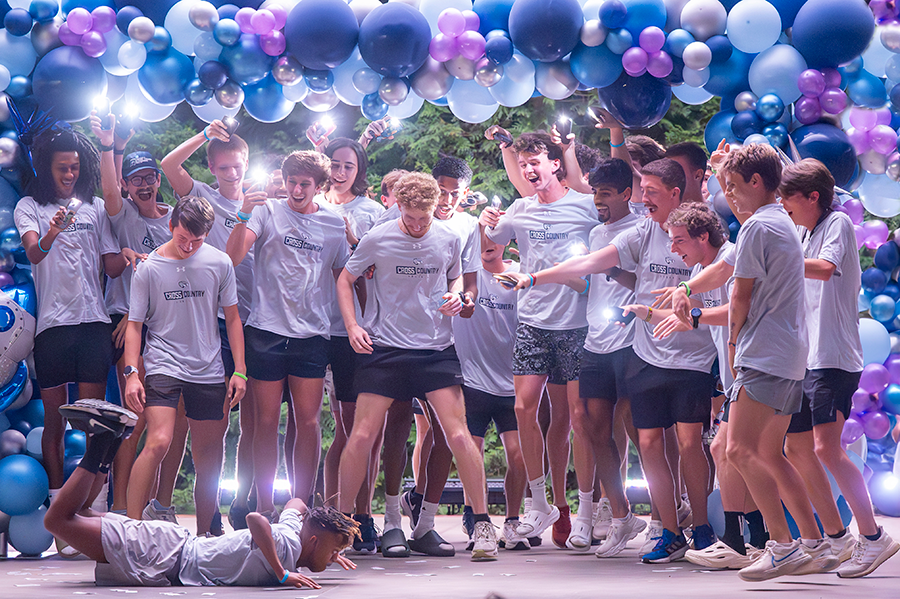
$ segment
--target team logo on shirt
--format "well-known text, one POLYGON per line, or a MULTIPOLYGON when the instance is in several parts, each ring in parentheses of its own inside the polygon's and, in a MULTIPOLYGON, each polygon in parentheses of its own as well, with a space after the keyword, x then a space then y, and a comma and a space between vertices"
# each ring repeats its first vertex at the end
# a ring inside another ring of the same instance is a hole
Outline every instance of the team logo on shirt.
POLYGON ((660 264, 650 263, 649 267, 650 273, 665 275, 673 275, 685 277, 690 277, 692 273, 691 269, 674 267, 666 264, 660 264))
POLYGON ((168 291, 163 293, 166 300, 175 301, 193 298, 203 298, 205 295, 205 290, 193 291, 189 289, 190 285, 187 281, 182 280, 178 282, 179 290, 175 291, 168 291))
POLYGON ((78 231, 93 231, 95 226, 91 223, 81 223, 73 222, 65 229, 62 231, 65 232, 70 233, 78 231))
POLYGON ((422 276, 436 274, 441 271, 438 267, 428 265, 423 263, 422 259, 418 258, 412 259, 413 265, 396 265, 395 270, 396 274, 406 276, 422 276))
POLYGON ((488 297, 478 297, 478 304, 485 308, 499 310, 511 310, 515 309, 515 304, 511 303, 500 303, 498 296, 492 294, 488 297))
POLYGON ((300 233, 303 238, 286 235, 284 238, 284 245, 297 249, 306 250, 317 252, 322 252, 324 248, 323 245, 311 243, 307 240, 310 238, 308 234, 300 233))
POLYGON ((704 299, 704 306, 705 308, 709 308, 721 306, 722 302, 718 299, 704 299))
POLYGON ((142 241, 142 245, 150 249, 151 251, 157 249, 162 244, 156 244, 149 236, 145 236, 142 241))
POLYGON ((229 217, 225 217, 224 219, 224 223, 225 227, 229 229, 233 229, 237 223, 236 219, 229 217))
POLYGON ((552 224, 548 223, 543 223, 543 230, 528 230, 529 239, 537 241, 546 241, 565 240, 569 238, 569 233, 565 232, 561 233, 554 233, 550 231, 552 224))

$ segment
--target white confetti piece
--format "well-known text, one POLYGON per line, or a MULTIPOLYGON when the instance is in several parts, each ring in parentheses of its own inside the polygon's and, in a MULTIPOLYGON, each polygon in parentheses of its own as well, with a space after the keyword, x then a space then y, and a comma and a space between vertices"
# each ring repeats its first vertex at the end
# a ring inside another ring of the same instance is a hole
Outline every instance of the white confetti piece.
POLYGON ((515 576, 515 574, 511 573, 501 573, 501 576, 510 577, 515 576))
POLYGON ((462 566, 456 565, 452 565, 450 566, 443 566, 444 569, 454 569, 459 568, 462 566))
POLYGON ((371 567, 372 570, 383 570, 386 568, 375 566, 371 567))
POLYGON ((410 564, 427 563, 427 560, 409 560, 404 563, 410 564))
POLYGON ((77 591, 72 594, 77 595, 94 595, 97 594, 93 592, 77 591))
POLYGON ((34 583, 31 583, 27 584, 17 584, 14 586, 19 587, 39 587, 40 585, 41 584, 34 583))
POLYGON ((483 577, 484 575, 484 573, 473 573, 472 576, 475 577, 483 577))

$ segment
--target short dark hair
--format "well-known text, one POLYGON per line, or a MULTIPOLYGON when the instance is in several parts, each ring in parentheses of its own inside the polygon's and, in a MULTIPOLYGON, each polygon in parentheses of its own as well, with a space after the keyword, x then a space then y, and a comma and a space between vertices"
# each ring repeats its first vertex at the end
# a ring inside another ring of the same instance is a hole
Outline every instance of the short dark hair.
POLYGON ((518 154, 536 154, 547 153, 549 160, 559 160, 560 164, 559 168, 556 172, 557 179, 561 181, 565 179, 566 175, 566 171, 561 148, 554 144, 550 135, 543 131, 524 133, 517 138, 513 145, 513 150, 518 154))
POLYGON ((603 156, 595 149, 575 141, 574 149, 576 157, 580 170, 584 173, 590 173, 595 167, 598 162, 603 156))
POLYGON ((687 158, 689 164, 693 170, 706 170, 708 159, 705 149, 695 142, 686 141, 677 143, 671 146, 666 150, 665 157, 669 158, 682 157, 687 158))
POLYGON ((189 195, 181 198, 176 204, 172 212, 170 220, 173 227, 182 226, 194 235, 207 235, 214 224, 215 214, 211 204, 203 197, 189 195))
POLYGON ((641 175, 657 176, 665 186, 670 189, 679 188, 679 199, 683 199, 684 190, 686 183, 686 179, 684 171, 680 164, 669 158, 663 158, 646 164, 641 170, 641 175))
POLYGON ((750 144, 730 150, 721 171, 739 174, 745 182, 749 182, 754 173, 759 174, 767 192, 775 192, 781 183, 782 168, 780 157, 770 144, 750 144))
POLYGON ((835 182, 833 176, 825 165, 817 159, 807 158, 783 167, 779 192, 781 197, 799 192, 808 198, 814 191, 819 193, 818 202, 818 207, 824 211, 830 210, 834 197, 834 188, 835 182))
POLYGON ((249 159, 249 148, 247 143, 239 136, 233 133, 227 142, 216 138, 210 140, 207 146, 207 160, 210 165, 222 154, 228 152, 237 152, 243 154, 245 159, 249 159))
POLYGON ((625 146, 633 162, 637 162, 642 167, 649 163, 665 157, 665 148, 655 140, 645 135, 633 135, 625 139, 625 146))
POLYGON ((605 158, 601 157, 594 168, 590 173, 589 178, 589 183, 592 188, 597 188, 603 186, 608 186, 616 189, 617 193, 621 193, 633 186, 633 172, 631 166, 624 161, 618 158, 605 158))
POLYGON ((708 233, 709 244, 716 248, 720 248, 726 240, 725 233, 718 215, 705 203, 691 202, 678 207, 670 213, 667 222, 668 227, 679 226, 685 227, 692 238, 697 238, 704 232, 708 233))
POLYGON ((318 152, 306 150, 293 152, 284 159, 281 166, 282 175, 285 180, 290 176, 304 175, 312 177, 315 182, 317 187, 329 178, 330 159, 326 156, 318 152))
POLYGON ((351 187, 351 192, 358 196, 364 196, 367 194, 368 184, 367 173, 368 161, 365 149, 356 140, 352 140, 348 138, 337 138, 329 143, 325 152, 329 159, 333 159, 334 154, 338 149, 345 148, 349 148, 355 153, 357 160, 357 175, 351 187))
POLYGON ((77 152, 79 159, 79 174, 74 187, 74 195, 83 202, 92 204, 95 190, 100 186, 100 155, 93 143, 83 134, 70 128, 44 131, 35 141, 33 152, 34 173, 27 167, 23 169, 23 185, 26 191, 39 205, 50 205, 57 201, 55 180, 52 174, 52 165, 55 153, 77 152))
POLYGON ((473 175, 473 171, 464 160, 458 158, 445 156, 440 158, 432 169, 431 174, 435 179, 442 176, 458 180, 459 184, 464 187, 468 187, 471 182, 473 175))

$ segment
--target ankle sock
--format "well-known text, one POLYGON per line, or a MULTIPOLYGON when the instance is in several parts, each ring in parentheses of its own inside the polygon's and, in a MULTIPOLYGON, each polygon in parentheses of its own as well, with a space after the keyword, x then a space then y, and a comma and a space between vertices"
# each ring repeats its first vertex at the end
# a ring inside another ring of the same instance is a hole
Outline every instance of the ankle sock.
POLYGON ((742 512, 725 511, 725 530, 720 540, 737 552, 742 555, 746 555, 746 551, 744 544, 742 518, 742 512))
POLYGON ((509 516, 505 518, 505 522, 518 522, 519 520, 519 516, 509 516))
POLYGON ((418 539, 424 536, 429 531, 434 529, 434 519, 439 507, 438 503, 423 501, 422 504, 418 520, 412 534, 413 538, 418 539))
POLYGON ((540 477, 529 481, 529 486, 532 492, 532 508, 544 513, 549 513, 551 508, 546 498, 546 485, 545 476, 540 477))
POLYGON ((592 509, 593 511, 592 499, 593 491, 591 490, 586 492, 579 490, 578 494, 579 500, 577 515, 577 518, 589 521, 592 521, 592 509))
POLYGON ((847 528, 842 528, 838 533, 832 534, 828 534, 827 536, 832 539, 839 539, 843 537, 847 532, 847 528))
POLYGON ((883 531, 882 527, 879 527, 875 535, 863 535, 867 540, 872 541, 876 541, 880 539, 882 535, 883 531))
POLYGON ((474 523, 481 522, 491 522, 489 515, 486 513, 482 514, 474 514, 473 519, 474 523))
POLYGON ((809 549, 814 549, 819 546, 823 539, 806 539, 800 538, 801 542, 803 546, 809 549))
POLYGON ((402 518, 400 507, 400 495, 392 495, 385 493, 385 507, 384 532, 397 528, 401 528, 402 518))
POLYGON ((744 517, 747 523, 750 533, 750 544, 760 549, 764 548, 766 543, 769 539, 769 535, 766 529, 762 514, 758 509, 748 513, 744 513, 744 517))

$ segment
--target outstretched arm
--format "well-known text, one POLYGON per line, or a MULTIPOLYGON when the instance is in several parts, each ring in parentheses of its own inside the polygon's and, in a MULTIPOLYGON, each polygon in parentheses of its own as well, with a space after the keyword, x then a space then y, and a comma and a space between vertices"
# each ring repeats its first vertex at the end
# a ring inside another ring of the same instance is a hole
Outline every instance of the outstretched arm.
POLYGON ((278 559, 276 546, 272 533, 271 525, 266 517, 256 512, 252 512, 246 516, 247 525, 253 540, 259 548, 263 556, 274 572, 279 581, 284 580, 282 584, 301 588, 305 586, 315 589, 322 588, 318 584, 309 578, 296 572, 291 572, 285 568, 278 559))

